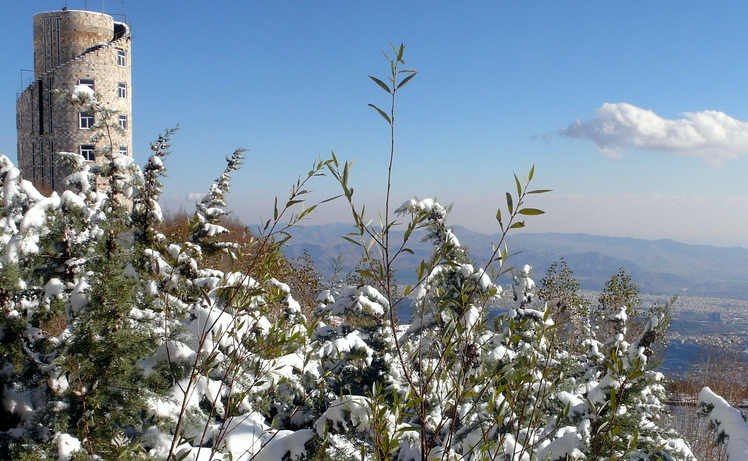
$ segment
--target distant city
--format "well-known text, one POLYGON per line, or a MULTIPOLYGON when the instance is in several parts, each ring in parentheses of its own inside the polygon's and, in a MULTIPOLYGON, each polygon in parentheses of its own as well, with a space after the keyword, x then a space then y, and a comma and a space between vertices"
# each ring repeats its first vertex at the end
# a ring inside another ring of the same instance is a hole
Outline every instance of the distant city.
MULTIPOLYGON (((748 360, 746 353, 746 338, 748 338, 748 300, 740 300, 724 298, 680 296, 673 306, 671 324, 668 337, 668 347, 662 370, 679 376, 688 371, 689 367, 708 358, 718 351, 733 351, 741 353, 748 360)), ((657 297, 648 295, 642 297, 646 305, 650 305, 657 297)))

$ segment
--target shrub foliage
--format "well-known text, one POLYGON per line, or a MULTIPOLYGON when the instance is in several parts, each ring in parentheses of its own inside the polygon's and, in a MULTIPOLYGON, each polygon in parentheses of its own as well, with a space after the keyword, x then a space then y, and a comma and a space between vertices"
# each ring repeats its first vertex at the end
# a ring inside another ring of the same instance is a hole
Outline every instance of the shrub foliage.
MULTIPOLYGON (((663 423, 663 377, 652 367, 651 352, 667 326, 665 310, 636 310, 634 288, 623 274, 613 278, 595 311, 582 302, 567 266, 554 266, 537 294, 530 267, 510 268, 504 236, 543 211, 525 205, 535 195, 548 191, 530 188, 535 168, 524 177, 514 176, 515 191, 506 194, 506 205, 496 216, 502 235, 489 262, 478 267, 447 224, 447 209, 432 199, 412 199, 391 211, 389 175, 384 213, 375 227, 355 203, 347 164, 332 158, 315 162, 256 235, 242 232, 240 238, 225 238, 225 200, 232 174, 244 160, 241 150, 227 158, 227 166, 189 218, 165 227, 158 202, 171 131, 154 143, 152 155, 143 169, 105 148, 105 168, 92 167, 73 154, 64 154, 75 168, 64 194, 41 195, 5 157, 0 157, 2 235, 0 239, 0 345, 3 406, 0 457, 20 459, 220 459, 514 460, 693 459, 688 446, 663 423), (335 282, 312 298, 308 287, 320 287, 318 278, 299 284, 311 271, 291 268, 279 253, 289 231, 318 206, 303 204, 311 183, 324 174, 338 181, 352 212, 353 228, 344 238, 361 246, 363 257, 353 286, 335 282), (397 288, 392 271, 393 260, 408 252, 413 232, 425 229, 434 249, 420 264, 415 285, 397 288), (502 288, 495 281, 503 273, 514 273, 514 285, 502 288), (411 318, 397 319, 395 308, 411 302, 411 318), (403 241, 391 240, 392 228, 406 228, 403 241), (305 309, 295 298, 298 292, 307 300, 305 309)), ((387 79, 370 78, 390 96, 390 111, 373 106, 391 128, 390 174, 395 160, 395 105, 397 92, 417 74, 403 69, 403 45, 386 54, 390 71, 387 79)))

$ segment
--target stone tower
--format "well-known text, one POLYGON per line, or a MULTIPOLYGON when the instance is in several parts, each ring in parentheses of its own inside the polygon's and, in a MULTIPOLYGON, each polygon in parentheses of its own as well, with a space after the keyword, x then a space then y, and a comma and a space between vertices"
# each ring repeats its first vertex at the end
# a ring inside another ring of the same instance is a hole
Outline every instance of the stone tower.
POLYGON ((88 161, 95 162, 94 150, 111 145, 114 150, 132 157, 132 125, 131 42, 129 27, 104 13, 64 9, 60 11, 38 13, 33 18, 34 64, 34 80, 17 98, 17 143, 18 164, 25 179, 29 180, 42 190, 64 191, 63 179, 70 173, 56 160, 55 152, 78 152, 88 161), (98 99, 110 108, 118 111, 113 120, 123 128, 122 132, 112 131, 111 140, 101 140, 94 144, 91 140, 95 114, 86 113, 71 104, 68 99, 76 87, 81 90, 81 85, 93 89, 98 99))

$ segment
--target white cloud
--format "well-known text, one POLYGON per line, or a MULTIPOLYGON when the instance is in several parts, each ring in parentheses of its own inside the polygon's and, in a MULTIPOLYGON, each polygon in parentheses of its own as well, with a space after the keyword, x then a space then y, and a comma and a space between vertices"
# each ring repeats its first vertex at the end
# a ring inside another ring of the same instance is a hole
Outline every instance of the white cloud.
POLYGON ((592 140, 605 155, 617 158, 622 156, 625 148, 634 148, 642 150, 662 152, 700 158, 715 166, 723 164, 727 160, 736 159, 748 153, 748 123, 732 118, 723 112, 711 110, 684 113, 685 118, 674 120, 662 118, 652 111, 640 108, 627 103, 605 103, 597 111, 597 117, 584 121, 577 121, 559 131, 560 135, 572 138, 584 138, 592 140))

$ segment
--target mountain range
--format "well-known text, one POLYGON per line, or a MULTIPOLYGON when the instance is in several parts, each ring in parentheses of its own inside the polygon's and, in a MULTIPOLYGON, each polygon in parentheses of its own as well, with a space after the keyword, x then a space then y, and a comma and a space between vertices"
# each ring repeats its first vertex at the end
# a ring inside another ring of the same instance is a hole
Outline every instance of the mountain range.
MULTIPOLYGON (((509 253, 513 255, 508 262, 513 266, 532 265, 535 279, 539 281, 552 263, 563 257, 583 289, 601 290, 608 279, 622 268, 640 288, 641 292, 651 294, 719 297, 748 300, 748 249, 740 247, 729 248, 681 243, 669 239, 653 240, 580 234, 550 233, 524 233, 518 232, 507 237, 509 253)), ((318 270, 325 276, 332 276, 334 263, 338 261, 342 274, 353 270, 360 259, 360 249, 341 237, 355 230, 350 224, 332 224, 308 226, 294 230, 285 252, 291 258, 307 252, 315 259, 318 270)), ((424 232, 414 232, 408 246, 415 254, 404 254, 395 262, 396 277, 399 283, 413 283, 418 262, 429 254, 432 244, 423 241, 424 232)), ((500 234, 488 235, 472 231, 460 226, 453 226, 453 231, 463 246, 467 247, 476 264, 483 264, 490 256, 493 246, 500 241, 500 234)), ((404 232, 395 230, 391 236, 391 242, 402 242, 404 232)))

